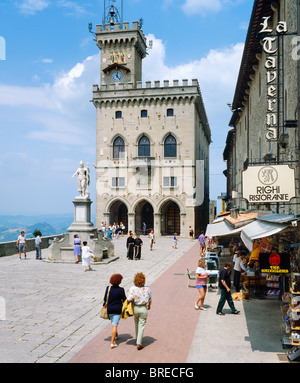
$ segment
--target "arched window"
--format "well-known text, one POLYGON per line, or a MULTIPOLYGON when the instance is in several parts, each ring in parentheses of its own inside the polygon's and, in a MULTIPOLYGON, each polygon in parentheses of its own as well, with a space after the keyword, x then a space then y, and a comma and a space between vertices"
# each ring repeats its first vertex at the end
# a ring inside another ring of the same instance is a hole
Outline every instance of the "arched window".
POLYGON ((177 145, 175 137, 170 134, 165 140, 164 143, 164 157, 166 158, 173 157, 177 157, 177 145))
POLYGON ((149 139, 145 136, 142 136, 140 140, 139 139, 138 148, 138 156, 141 157, 149 157, 150 155, 150 143, 149 139))
POLYGON ((116 159, 122 159, 124 158, 125 150, 124 140, 120 137, 118 137, 114 140, 113 147, 113 158, 116 159))

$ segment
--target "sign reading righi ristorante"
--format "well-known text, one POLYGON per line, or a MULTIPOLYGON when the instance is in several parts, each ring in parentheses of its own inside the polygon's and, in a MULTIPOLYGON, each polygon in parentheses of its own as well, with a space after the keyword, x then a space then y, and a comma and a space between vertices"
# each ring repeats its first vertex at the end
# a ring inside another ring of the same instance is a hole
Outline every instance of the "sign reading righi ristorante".
POLYGON ((242 174, 242 197, 252 203, 273 203, 277 202, 284 203, 288 203, 295 195, 295 171, 287 165, 267 165, 263 166, 249 166, 242 174))

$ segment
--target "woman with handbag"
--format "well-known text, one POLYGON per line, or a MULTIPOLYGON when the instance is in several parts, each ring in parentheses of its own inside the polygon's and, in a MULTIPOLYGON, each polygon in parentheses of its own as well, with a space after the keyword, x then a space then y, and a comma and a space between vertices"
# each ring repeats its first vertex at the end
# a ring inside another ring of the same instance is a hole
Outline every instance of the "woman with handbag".
POLYGON ((117 329, 121 316, 122 308, 123 304, 126 299, 124 288, 120 287, 123 277, 121 274, 113 274, 110 279, 111 286, 107 286, 105 293, 103 306, 107 305, 107 311, 109 319, 111 320, 112 326, 111 348, 117 347, 117 345, 114 340, 117 339, 118 334, 117 333, 117 329))
POLYGON ((145 275, 142 273, 137 273, 134 278, 134 285, 130 288, 127 299, 130 303, 131 300, 134 304, 134 310, 133 308, 135 326, 137 349, 140 350, 143 348, 142 343, 143 335, 145 326, 147 319, 148 314, 148 310, 150 310, 152 301, 152 294, 150 288, 145 286, 145 275))

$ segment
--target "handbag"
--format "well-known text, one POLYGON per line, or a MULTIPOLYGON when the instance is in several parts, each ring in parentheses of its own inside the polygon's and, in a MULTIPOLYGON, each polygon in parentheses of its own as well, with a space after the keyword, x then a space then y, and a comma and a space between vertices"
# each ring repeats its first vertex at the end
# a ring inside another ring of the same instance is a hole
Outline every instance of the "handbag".
POLYGON ((100 318, 105 319, 109 319, 108 313, 107 310, 107 305, 109 296, 110 288, 110 286, 108 291, 105 305, 101 308, 100 313, 100 318))

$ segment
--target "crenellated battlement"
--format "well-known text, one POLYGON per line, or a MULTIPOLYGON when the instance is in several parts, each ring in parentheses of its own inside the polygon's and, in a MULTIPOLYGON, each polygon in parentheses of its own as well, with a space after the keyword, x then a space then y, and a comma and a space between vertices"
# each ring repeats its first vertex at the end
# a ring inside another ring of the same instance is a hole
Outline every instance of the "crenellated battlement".
POLYGON ((141 28, 139 22, 136 21, 132 22, 132 28, 129 28, 129 22, 123 22, 123 28, 120 23, 114 23, 113 25, 109 24, 105 24, 105 25, 100 24, 96 25, 96 34, 98 34, 108 32, 131 31, 129 30, 136 31, 141 31, 141 28))
POLYGON ((147 40, 141 28, 139 23, 137 21, 132 23, 132 28, 130 28, 128 22, 124 22, 122 27, 120 23, 100 25, 96 25, 96 38, 95 40, 97 45, 102 52, 105 53, 106 49, 114 49, 122 46, 125 51, 128 50, 127 54, 129 54, 133 46, 134 47, 143 60, 146 56, 147 40))
POLYGON ((170 80, 165 80, 161 81, 159 80, 151 81, 147 81, 144 83, 141 81, 137 81, 135 88, 133 83, 112 83, 108 85, 106 84, 101 84, 100 90, 98 85, 96 84, 93 85, 93 91, 96 92, 102 91, 129 90, 133 89, 137 90, 144 89, 160 89, 165 91, 166 87, 171 89, 180 88, 181 92, 183 87, 194 87, 196 86, 199 91, 200 89, 198 79, 192 79, 191 82, 187 79, 184 79, 180 81, 176 79, 177 80, 173 80, 173 85, 170 85, 170 80))

